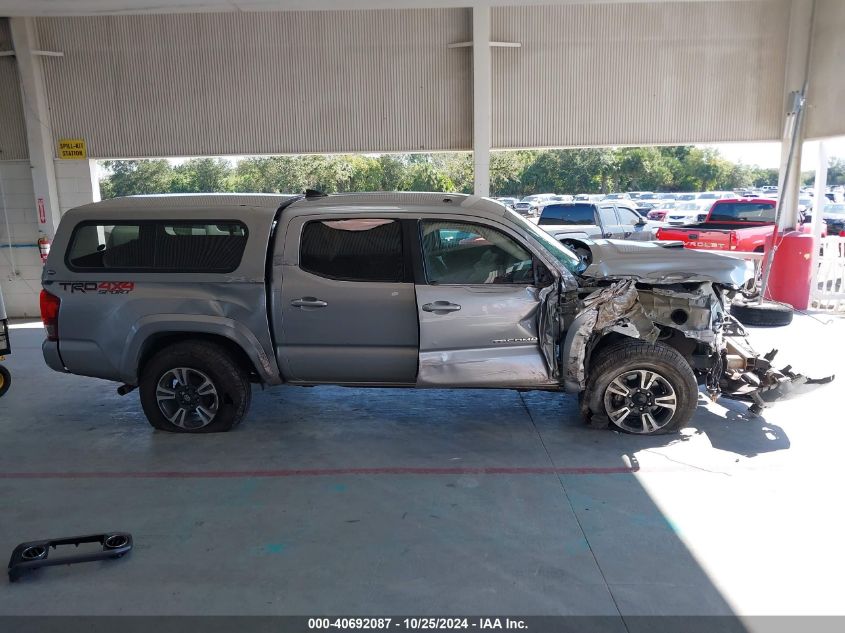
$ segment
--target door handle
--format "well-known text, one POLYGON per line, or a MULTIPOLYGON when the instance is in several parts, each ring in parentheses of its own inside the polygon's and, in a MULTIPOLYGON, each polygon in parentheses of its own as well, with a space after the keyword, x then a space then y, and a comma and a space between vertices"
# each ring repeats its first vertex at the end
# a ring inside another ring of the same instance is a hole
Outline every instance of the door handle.
POLYGON ((437 314, 444 314, 449 312, 453 312, 461 310, 461 306, 447 301, 434 301, 436 302, 424 304, 422 307, 422 311, 431 312, 437 314))
POLYGON ((624 234, 624 235, 626 238, 631 236, 632 235, 632 231, 626 231, 624 234))
POLYGON ((612 237, 612 233, 608 232, 606 232, 601 235, 605 238, 610 238, 612 237))
POLYGON ((291 301, 291 305, 295 307, 302 307, 319 308, 328 306, 327 302, 318 299, 314 297, 304 297, 299 299, 291 301))

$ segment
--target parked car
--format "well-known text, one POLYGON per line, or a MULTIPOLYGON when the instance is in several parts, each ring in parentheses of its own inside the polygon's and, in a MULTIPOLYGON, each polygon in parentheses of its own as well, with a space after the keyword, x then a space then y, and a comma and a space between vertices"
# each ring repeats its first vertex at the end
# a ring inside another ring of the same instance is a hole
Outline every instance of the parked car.
POLYGON ((705 221, 687 226, 662 228, 657 231, 657 240, 682 241, 688 248, 750 252, 763 252, 766 239, 771 237, 775 221, 776 201, 772 199, 736 199, 732 200, 719 200, 714 203, 705 221))
POLYGON ((639 197, 633 201, 639 206, 645 204, 659 204, 664 200, 656 196, 659 194, 650 194, 639 197))
POLYGON ((655 195, 654 192, 644 191, 632 191, 628 193, 629 198, 633 200, 638 200, 642 198, 649 198, 655 195))
POLYGON ((637 199, 635 208, 636 212, 645 217, 647 217, 648 212, 654 209, 659 207, 661 201, 655 200, 649 200, 637 199))
POLYGON ((531 216, 539 216, 541 210, 543 206, 554 194, 537 194, 526 196, 514 205, 514 210, 522 215, 531 216))
POLYGON ((604 200, 612 201, 621 200, 631 200, 631 197, 629 193, 609 193, 604 196, 604 200))
POLYGON ((598 203, 587 203, 579 202, 550 204, 545 207, 538 221, 538 226, 572 249, 583 261, 589 257, 589 247, 582 244, 581 239, 609 238, 638 240, 642 241, 655 239, 657 225, 638 215, 633 209, 626 206, 619 201, 613 202, 604 202, 598 203))
POLYGON ((691 201, 679 201, 670 212, 666 214, 664 221, 671 225, 679 226, 701 221, 706 218, 713 201, 703 200, 693 200, 691 201))
POLYGON ((737 197, 735 193, 731 191, 706 191, 698 194, 696 199, 704 201, 708 200, 713 201, 720 199, 734 199, 737 197))
POLYGON ((546 232, 493 200, 458 194, 384 193, 328 196, 311 192, 308 196, 201 195, 116 198, 71 209, 62 217, 43 273, 42 314, 47 334, 42 351, 47 364, 57 371, 117 381, 120 395, 139 387, 142 409, 156 430, 199 433, 229 430, 247 414, 252 384, 537 389, 581 393, 581 413, 595 426, 648 435, 676 431, 689 421, 697 406, 699 383, 710 393, 748 401, 756 410, 785 395, 796 374, 772 370, 769 360, 750 351, 741 329, 726 317, 728 305, 746 279, 744 263, 717 255, 648 243, 586 242, 590 257, 584 262, 546 232))
POLYGON ((842 235, 845 230, 845 203, 826 204, 823 208, 823 220, 826 226, 826 231, 828 235, 842 235))
POLYGON ((813 198, 807 195, 800 195, 798 199, 797 207, 799 212, 802 216, 806 214, 811 214, 813 207, 813 198))
POLYGON ((514 197, 497 197, 496 200, 506 205, 509 209, 514 209, 515 205, 519 202, 519 199, 514 197))
POLYGON ((513 210, 522 215, 527 216, 535 216, 537 213, 538 206, 535 202, 532 196, 527 196, 513 205, 513 210))
POLYGON ((668 213, 675 209, 677 203, 673 200, 663 200, 654 208, 648 211, 647 216, 649 220, 660 222, 664 222, 668 213))

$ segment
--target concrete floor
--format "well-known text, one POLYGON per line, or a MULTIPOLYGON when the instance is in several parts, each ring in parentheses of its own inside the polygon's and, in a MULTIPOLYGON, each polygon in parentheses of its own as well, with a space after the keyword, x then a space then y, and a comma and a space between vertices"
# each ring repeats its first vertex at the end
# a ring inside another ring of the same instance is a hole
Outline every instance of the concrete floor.
MULTIPOLYGON (((19 325, 12 330, 13 354, 5 361, 13 374, 12 390, 0 401, 0 555, 26 540, 116 530, 133 532, 136 551, 120 561, 47 569, 0 590, 0 614, 68 614, 575 614, 621 616, 660 614, 845 614, 841 577, 845 556, 841 483, 842 381, 752 418, 738 403, 703 404, 684 434, 652 439, 584 428, 577 417, 575 397, 541 393, 279 388, 256 392, 246 423, 228 435, 192 436, 152 432, 134 394, 118 398, 113 383, 50 372, 40 357, 41 328, 19 325)), ((828 325, 800 315, 791 327, 753 332, 759 347, 781 346, 781 361, 815 373, 843 372, 845 319, 833 317, 828 325)))

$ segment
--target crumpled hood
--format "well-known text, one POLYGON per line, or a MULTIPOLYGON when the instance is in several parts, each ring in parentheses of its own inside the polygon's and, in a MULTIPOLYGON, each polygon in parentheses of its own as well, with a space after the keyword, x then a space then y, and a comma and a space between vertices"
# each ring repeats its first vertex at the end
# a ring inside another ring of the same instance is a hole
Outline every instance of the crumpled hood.
POLYGON ((749 262, 721 254, 684 248, 680 242, 638 242, 615 240, 596 240, 588 242, 594 261, 581 275, 597 279, 613 279, 632 278, 646 283, 665 284, 688 282, 712 282, 736 287, 740 286, 754 274, 749 262))

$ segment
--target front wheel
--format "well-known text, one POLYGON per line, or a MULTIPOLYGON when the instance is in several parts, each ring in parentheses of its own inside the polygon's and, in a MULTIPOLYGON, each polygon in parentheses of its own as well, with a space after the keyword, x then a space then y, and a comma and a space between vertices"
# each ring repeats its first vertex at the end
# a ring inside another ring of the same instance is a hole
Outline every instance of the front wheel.
POLYGON ((655 435, 676 432, 688 424, 697 407, 698 391, 695 375, 685 358, 675 349, 659 343, 651 344, 638 340, 630 340, 601 350, 594 359, 584 396, 585 411, 595 427, 597 421, 606 421, 608 425, 628 433, 647 435, 655 435))
POLYGON ((221 346, 201 341, 189 341, 166 348, 156 354, 144 367, 139 384, 141 403, 149 423, 156 429, 173 432, 203 433, 228 431, 245 416, 251 397, 251 387, 247 375, 233 360, 230 354, 221 346))
POLYGON ((8 369, 4 366, 0 364, 0 398, 7 392, 11 385, 11 375, 8 369))

